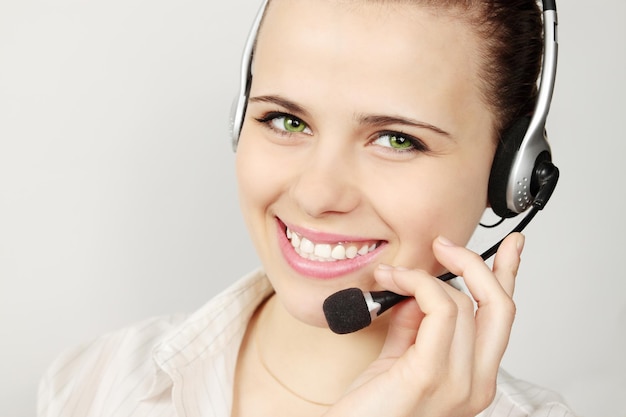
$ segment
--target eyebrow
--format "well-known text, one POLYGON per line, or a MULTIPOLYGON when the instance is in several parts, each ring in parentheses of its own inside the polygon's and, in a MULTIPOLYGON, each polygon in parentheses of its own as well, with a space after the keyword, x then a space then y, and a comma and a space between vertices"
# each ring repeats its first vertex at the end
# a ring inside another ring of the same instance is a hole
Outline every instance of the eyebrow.
MULTIPOLYGON (((378 127, 393 124, 402 125, 430 130, 441 135, 448 137, 453 137, 450 133, 438 127, 428 123, 406 117, 370 114, 362 114, 356 116, 357 123, 378 127)), ((274 95, 265 95, 263 96, 256 96, 249 99, 250 102, 261 102, 275 104, 281 106, 290 112, 307 117, 309 114, 303 107, 292 101, 280 96, 274 95)))
POLYGON ((357 118, 360 123, 375 126, 383 126, 391 124, 396 124, 419 128, 428 129, 446 137, 453 137, 450 133, 438 127, 428 123, 404 117, 383 115, 361 115, 357 118))
POLYGON ((309 114, 303 107, 299 105, 294 102, 282 97, 274 95, 267 95, 263 96, 250 97, 249 102, 261 102, 275 104, 280 106, 293 113, 295 113, 300 115, 309 116, 309 114))

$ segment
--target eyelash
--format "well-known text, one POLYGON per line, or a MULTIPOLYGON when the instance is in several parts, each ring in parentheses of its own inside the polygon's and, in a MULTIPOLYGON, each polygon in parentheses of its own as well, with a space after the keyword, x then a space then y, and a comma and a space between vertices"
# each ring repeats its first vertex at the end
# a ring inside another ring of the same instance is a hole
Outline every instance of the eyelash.
MULTIPOLYGON (((407 149, 397 149, 385 146, 380 146, 389 150, 389 152, 400 153, 427 153, 431 151, 426 144, 421 140, 410 135, 395 131, 381 131, 375 135, 377 136, 369 143, 373 143, 386 136, 393 137, 398 137, 407 140, 411 145, 411 147, 407 149)), ((297 133, 276 128, 273 123, 277 119, 284 118, 293 120, 303 124, 308 128, 309 128, 308 124, 301 119, 288 113, 277 111, 273 111, 254 119, 269 129, 278 134, 284 136, 289 136, 297 133)))
POLYGON ((431 151, 426 144, 421 140, 410 135, 395 131, 383 131, 378 133, 376 137, 371 143, 374 143, 382 138, 386 136, 393 137, 402 138, 410 143, 411 147, 407 149, 400 149, 384 146, 383 147, 397 153, 412 153, 416 152, 423 153, 427 153, 431 151))
POLYGON ((280 135, 289 136, 298 132, 290 132, 286 130, 282 130, 275 127, 272 123, 277 119, 284 118, 293 120, 303 124, 308 128, 308 124, 301 119, 292 115, 287 113, 274 111, 275 112, 270 112, 259 118, 255 118, 257 121, 267 127, 267 128, 280 135))

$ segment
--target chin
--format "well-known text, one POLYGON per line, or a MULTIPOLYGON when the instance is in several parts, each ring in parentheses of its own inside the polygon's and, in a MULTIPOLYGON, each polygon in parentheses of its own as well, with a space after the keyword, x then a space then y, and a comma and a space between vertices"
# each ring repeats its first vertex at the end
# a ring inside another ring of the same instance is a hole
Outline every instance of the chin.
POLYGON ((301 323, 314 327, 321 328, 328 328, 328 324, 324 315, 322 306, 325 299, 325 297, 313 300, 312 299, 304 300, 301 298, 282 299, 278 295, 278 301, 289 315, 294 319, 301 323))

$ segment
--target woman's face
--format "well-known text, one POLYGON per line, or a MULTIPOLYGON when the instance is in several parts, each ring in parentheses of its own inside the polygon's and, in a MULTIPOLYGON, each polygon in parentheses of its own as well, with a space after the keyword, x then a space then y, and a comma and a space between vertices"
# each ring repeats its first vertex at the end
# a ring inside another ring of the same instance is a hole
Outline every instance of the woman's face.
POLYGON ((482 100, 479 79, 479 40, 462 20, 413 5, 357 1, 273 0, 258 38, 249 103, 237 151, 237 170, 242 211, 260 258, 282 304, 295 317, 312 325, 325 326, 321 304, 330 293, 349 287, 376 289, 372 271, 380 263, 426 270, 435 275, 444 272, 433 256, 431 243, 440 234, 462 245, 468 241, 486 206, 488 177, 494 152, 493 116, 482 100))

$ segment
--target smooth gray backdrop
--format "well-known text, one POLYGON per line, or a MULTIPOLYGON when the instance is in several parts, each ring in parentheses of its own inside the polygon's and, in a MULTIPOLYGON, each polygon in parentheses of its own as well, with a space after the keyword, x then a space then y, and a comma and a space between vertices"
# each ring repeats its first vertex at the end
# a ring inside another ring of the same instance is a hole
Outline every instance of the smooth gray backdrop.
MULTIPOLYGON (((51 361, 65 348, 153 315, 192 311, 258 263, 240 220, 227 124, 230 106, 236 90, 240 52, 258 1, 254 0, 221 1, 175 0, 0 0, 0 358, 0 416, 9 417, 34 416, 37 380, 51 361)), ((582 417, 626 417, 626 358, 626 281, 622 262, 626 257, 624 207, 626 136, 623 129, 626 88, 625 25, 626 1, 610 0, 599 3, 569 0, 559 1, 561 53, 556 95, 548 125, 555 159, 563 178, 548 208, 527 228, 527 245, 516 294, 518 317, 504 365, 511 373, 561 392, 582 417)), ((487 244, 486 233, 473 240, 478 248, 487 244)))

